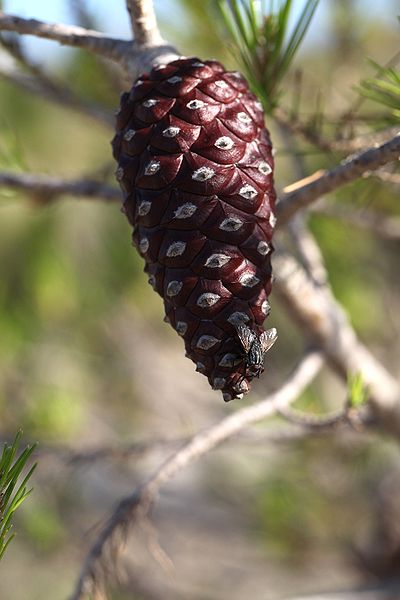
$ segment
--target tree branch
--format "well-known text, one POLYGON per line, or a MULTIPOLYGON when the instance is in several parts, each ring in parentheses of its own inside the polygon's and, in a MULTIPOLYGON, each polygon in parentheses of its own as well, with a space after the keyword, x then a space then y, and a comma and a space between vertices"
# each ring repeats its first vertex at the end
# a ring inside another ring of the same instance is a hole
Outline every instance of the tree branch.
POLYGON ((132 524, 146 517, 160 489, 164 485, 185 467, 230 437, 242 430, 245 426, 275 414, 295 400, 303 390, 314 378, 323 364, 323 359, 319 353, 314 352, 306 356, 300 363, 292 375, 280 389, 257 404, 243 408, 225 418, 220 422, 196 435, 162 464, 146 482, 141 485, 130 495, 121 500, 96 539, 88 554, 75 590, 70 600, 82 600, 97 591, 103 584, 103 573, 101 561, 107 551, 120 536, 125 534, 132 524))
POLYGON ((370 393, 370 406, 376 420, 382 429, 400 439, 400 389, 396 381, 357 338, 343 310, 333 296, 328 286, 318 286, 307 275, 303 267, 292 257, 281 252, 275 252, 274 271, 276 275, 274 291, 287 307, 289 312, 312 341, 322 348, 328 361, 346 381, 350 374, 360 374, 370 393))
POLYGON ((0 31, 11 31, 21 34, 25 34, 56 41, 63 45, 84 49, 117 63, 133 78, 150 69, 152 65, 161 62, 168 62, 178 57, 176 50, 170 45, 166 43, 152 44, 142 46, 135 42, 108 37, 99 32, 78 27, 61 24, 50 24, 34 19, 26 19, 13 15, 8 15, 0 10, 0 31))
POLYGON ((164 42, 159 30, 152 0, 126 0, 126 4, 130 17, 132 29, 135 41, 141 46, 154 45, 158 45, 164 42))
MULTIPOLYGON (((379 145, 383 143, 394 136, 398 133, 398 127, 389 127, 385 129, 377 131, 369 131, 354 137, 329 139, 321 136, 312 121, 301 121, 297 116, 290 116, 282 107, 277 107, 274 111, 273 116, 278 125, 286 128, 292 135, 301 136, 306 141, 318 148, 323 152, 331 154, 336 153, 344 153, 359 152, 364 148, 379 145)), ((342 116, 342 122, 336 122, 336 128, 342 133, 344 127, 348 125, 348 121, 342 116)))
POLYGON ((56 23, 52 24, 43 22, 35 19, 25 19, 21 17, 13 15, 8 15, 0 10, 0 30, 7 31, 12 31, 21 34, 27 34, 46 39, 57 41, 61 44, 84 49, 119 62, 121 61, 121 55, 131 52, 131 42, 119 39, 110 38, 97 31, 91 30, 76 26, 67 25, 56 23))
MULTIPOLYGON (((307 221, 308 215, 303 212, 298 212, 295 216, 288 224, 288 232, 303 265, 314 282, 320 285, 325 285, 328 280, 328 276, 324 261, 318 245, 309 230, 307 221)), ((306 173, 306 168, 303 156, 297 153, 297 141, 290 129, 284 123, 278 123, 279 128, 285 148, 288 152, 292 151, 291 157, 292 171, 297 179, 303 179, 306 173)))
POLYGON ((121 200, 122 196, 120 190, 115 187, 97 181, 87 180, 65 180, 58 178, 43 175, 23 173, 0 172, 0 187, 4 187, 12 189, 25 191, 37 201, 44 204, 52 200, 59 195, 65 195, 80 196, 88 198, 100 198, 104 200, 121 200))
POLYGON ((291 219, 296 212, 307 207, 319 197, 357 179, 366 172, 375 170, 391 161, 398 159, 400 155, 400 132, 390 140, 375 148, 370 148, 359 154, 347 158, 336 167, 330 170, 319 171, 308 177, 286 188, 277 205, 278 226, 283 226, 291 219))
MULTIPOLYGON (((274 424, 262 430, 255 428, 247 427, 243 429, 233 438, 227 439, 227 443, 232 442, 236 447, 240 444, 246 447, 257 446, 258 450, 271 444, 290 443, 314 435, 323 435, 339 431, 356 434, 360 432, 353 427, 353 423, 364 426, 369 425, 360 412, 354 412, 346 407, 334 413, 322 414, 307 413, 296 410, 282 409, 276 412, 287 422, 281 425, 274 424)), ((153 439, 123 444, 101 445, 95 447, 78 450, 70 447, 51 444, 45 445, 41 443, 36 452, 36 456, 54 459, 67 466, 75 467, 98 462, 107 462, 137 461, 151 454, 159 452, 163 453, 170 452, 179 448, 190 441, 192 437, 177 437, 169 439, 153 439)), ((10 441, 10 437, 0 438, 0 444, 10 441)))

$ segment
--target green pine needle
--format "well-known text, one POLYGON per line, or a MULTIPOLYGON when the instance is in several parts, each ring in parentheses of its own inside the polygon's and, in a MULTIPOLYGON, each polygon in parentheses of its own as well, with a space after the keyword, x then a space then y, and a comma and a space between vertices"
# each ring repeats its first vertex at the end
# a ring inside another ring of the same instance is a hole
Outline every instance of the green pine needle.
POLYGON ((290 0, 281 0, 276 9, 274 1, 270 0, 268 13, 266 9, 266 2, 260 2, 256 0, 215 0, 219 15, 229 38, 234 55, 239 58, 241 66, 253 89, 262 102, 266 111, 271 112, 278 103, 281 93, 281 83, 290 66, 310 24, 318 4, 319 0, 306 0, 302 11, 291 32, 289 32, 289 23, 294 3, 290 0))
POLYGON ((370 64, 376 69, 377 73, 376 77, 364 79, 356 89, 362 96, 389 108, 388 120, 397 123, 400 121, 400 71, 392 67, 383 67, 369 59, 370 64))
POLYGON ((33 490, 27 488, 28 481, 36 467, 36 463, 31 467, 27 474, 19 484, 21 474, 34 450, 37 445, 27 446, 20 454, 17 459, 16 457, 22 437, 21 429, 17 434, 12 444, 5 443, 3 449, 0 459, 0 560, 2 559, 8 546, 13 538, 15 534, 11 532, 13 525, 13 519, 15 512, 33 490))

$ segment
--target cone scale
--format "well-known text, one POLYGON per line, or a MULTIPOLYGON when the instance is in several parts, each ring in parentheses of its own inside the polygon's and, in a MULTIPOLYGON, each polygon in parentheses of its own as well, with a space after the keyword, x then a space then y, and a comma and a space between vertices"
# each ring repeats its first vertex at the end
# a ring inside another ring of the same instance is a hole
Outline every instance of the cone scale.
POLYGON ((263 331, 263 323, 269 312, 268 296, 271 290, 271 241, 275 223, 274 210, 276 196, 273 185, 273 161, 271 140, 265 127, 263 110, 244 78, 237 72, 228 72, 216 61, 201 61, 196 58, 185 58, 157 67, 137 80, 129 93, 123 93, 117 115, 116 134, 112 142, 114 156, 118 163, 116 174, 124 195, 123 210, 133 228, 133 241, 144 260, 149 282, 164 300, 166 319, 183 339, 187 355, 196 365, 196 370, 206 375, 213 389, 220 389, 226 401, 240 396, 249 391, 254 372, 248 368, 244 351, 237 333, 237 325, 242 322, 259 337, 263 331))

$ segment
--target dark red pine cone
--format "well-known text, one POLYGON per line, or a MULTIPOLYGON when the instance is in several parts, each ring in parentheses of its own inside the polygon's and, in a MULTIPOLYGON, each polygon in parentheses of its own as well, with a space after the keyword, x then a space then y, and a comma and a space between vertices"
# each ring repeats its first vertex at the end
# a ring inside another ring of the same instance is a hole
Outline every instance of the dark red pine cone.
POLYGON ((261 343, 261 361, 258 365, 249 358, 247 343, 238 332, 241 322, 249 328, 250 341, 263 339, 263 323, 270 310, 268 299, 271 289, 271 240, 275 223, 272 144, 265 126, 262 106, 250 91, 244 78, 238 72, 228 72, 216 61, 201 62, 198 58, 183 58, 156 68, 136 81, 131 91, 122 95, 113 144, 114 156, 118 162, 116 175, 124 194, 124 210, 133 228, 133 241, 145 261, 150 284, 164 299, 166 319, 184 340, 187 355, 196 363, 196 370, 206 375, 212 387, 221 390, 226 401, 249 392, 251 379, 262 372, 262 357, 267 348, 261 343))

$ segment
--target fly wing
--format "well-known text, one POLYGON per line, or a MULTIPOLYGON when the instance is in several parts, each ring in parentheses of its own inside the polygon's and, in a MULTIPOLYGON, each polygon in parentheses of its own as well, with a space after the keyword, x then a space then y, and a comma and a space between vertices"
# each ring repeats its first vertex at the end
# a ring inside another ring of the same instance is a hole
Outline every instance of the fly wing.
POLYGON ((248 353, 250 349, 252 344, 256 339, 256 334, 248 327, 242 323, 238 323, 236 326, 237 333, 240 341, 246 353, 248 353))
POLYGON ((267 330, 260 335, 259 340, 263 354, 265 354, 273 345, 277 339, 277 337, 278 337, 276 328, 272 328, 267 330))

